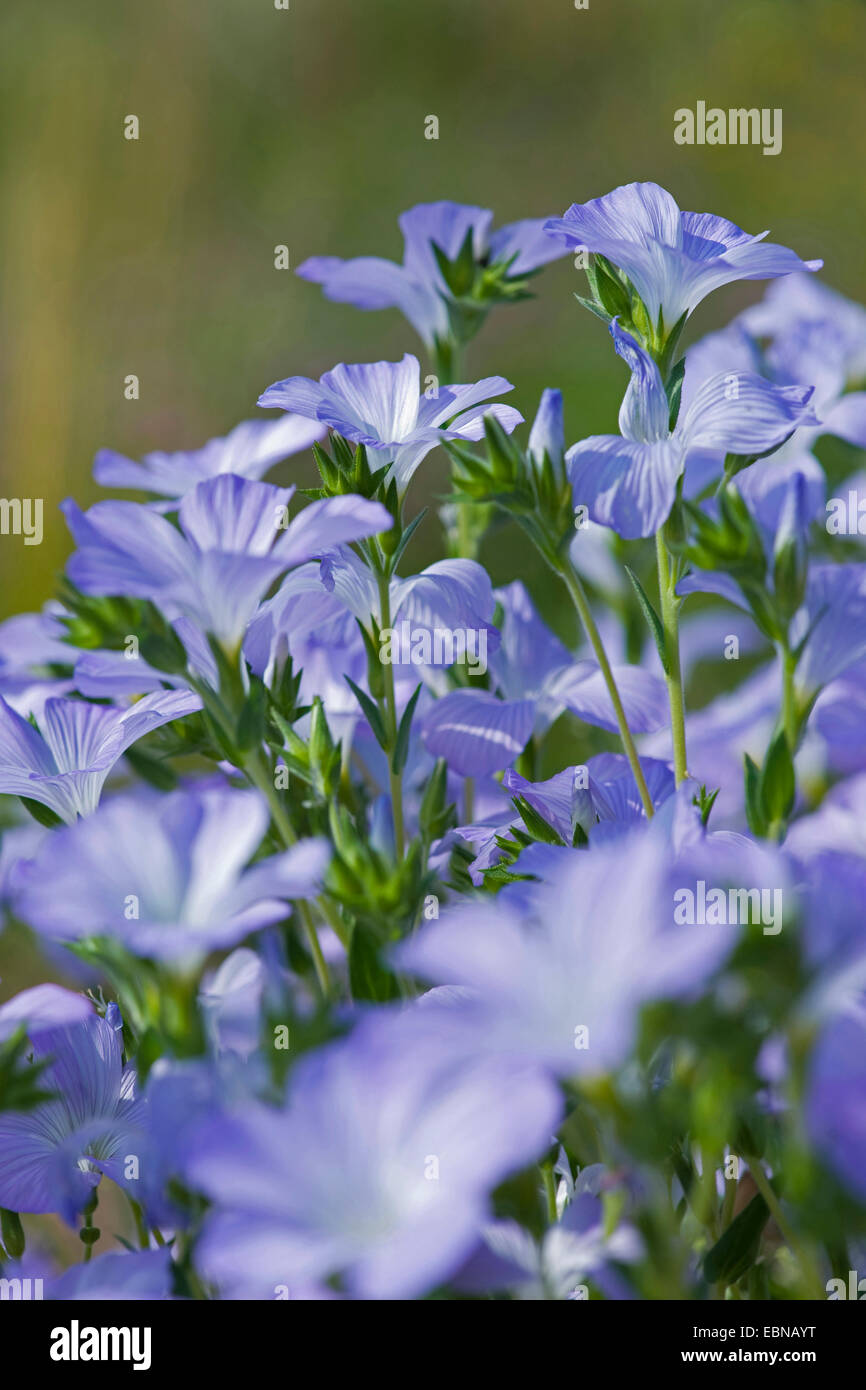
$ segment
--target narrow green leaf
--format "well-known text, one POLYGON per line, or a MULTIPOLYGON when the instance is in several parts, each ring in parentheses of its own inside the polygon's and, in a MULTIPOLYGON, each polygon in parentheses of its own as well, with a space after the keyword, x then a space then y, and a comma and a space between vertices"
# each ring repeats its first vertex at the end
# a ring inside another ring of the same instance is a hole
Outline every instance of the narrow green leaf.
POLYGON ((745 797, 745 805, 748 824, 752 833, 759 837, 765 837, 767 828, 760 791, 760 770, 747 752, 744 756, 745 797))
POLYGON ((404 710, 401 720, 391 761, 391 767, 396 776, 402 773, 408 754, 412 720, 423 683, 419 683, 404 710))
POLYGON ((704 1258, 704 1275, 708 1283, 714 1284, 721 1283, 728 1285, 736 1282, 752 1265, 757 1254, 761 1234, 769 1216, 769 1210, 763 1197, 758 1193, 732 1223, 704 1258))
POLYGON ((555 845, 562 845, 563 841, 558 833, 523 797, 517 795, 512 797, 512 801, 524 822, 527 829, 537 842, 555 845))
POLYGON ((639 603, 654 639, 665 675, 670 675, 670 666, 667 655, 664 630, 659 616, 651 603, 635 573, 626 565, 625 570, 635 591, 639 603))
POLYGON ((370 696, 363 692, 346 674, 344 678, 354 693, 375 737, 382 748, 387 752, 387 738, 379 709, 370 696))

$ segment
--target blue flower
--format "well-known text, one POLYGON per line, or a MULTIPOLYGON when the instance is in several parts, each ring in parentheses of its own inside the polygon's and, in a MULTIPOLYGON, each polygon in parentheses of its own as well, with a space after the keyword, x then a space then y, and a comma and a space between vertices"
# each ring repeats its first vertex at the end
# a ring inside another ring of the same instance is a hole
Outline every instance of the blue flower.
POLYGON ((648 311, 653 328, 660 322, 669 331, 713 290, 732 282, 773 278, 798 271, 821 269, 822 260, 802 261, 791 249, 762 240, 767 233, 751 236, 726 219, 709 214, 682 212, 671 194, 653 182, 624 184, 606 195, 586 203, 572 205, 561 218, 551 219, 545 225, 546 232, 565 241, 570 248, 581 248, 604 257, 627 274, 648 311))
POLYGON ((60 620, 62 611, 58 605, 51 603, 42 612, 17 614, 0 623, 0 693, 12 707, 23 713, 40 714, 46 699, 69 693, 74 683, 67 677, 54 674, 52 667, 71 665, 75 656, 75 650, 64 641, 65 629, 60 620))
POLYGON ((334 257, 317 257, 306 260, 296 271, 303 278, 322 285, 327 298, 365 309, 399 308, 429 348, 450 335, 449 306, 454 298, 439 268, 432 246, 437 246, 448 261, 455 261, 469 233, 475 266, 507 263, 506 279, 518 280, 566 253, 544 234, 544 219, 518 221, 489 234, 493 213, 481 208, 442 201, 417 205, 398 218, 405 244, 403 265, 374 256, 345 260, 334 257))
POLYGON ((814 1144, 849 1190, 862 1201, 866 1199, 866 1020, 862 1004, 859 1008, 838 1016, 822 1032, 811 1059, 806 1102, 806 1123, 814 1144))
POLYGON ((0 1006, 0 1041, 4 1040, 23 1024, 32 1038, 42 1032, 81 1022, 92 1014, 91 1005, 85 997, 55 984, 47 983, 24 990, 0 1006))
POLYGON ((17 713, 0 697, 0 792, 31 799, 51 808, 66 823, 94 812, 107 777, 126 749, 151 730, 200 709, 201 701, 190 691, 162 691, 147 695, 129 708, 114 708, 71 699, 53 698, 45 702, 40 729, 17 713))
POLYGON ((645 350, 613 320, 611 330, 617 351, 633 373, 619 414, 620 436, 592 436, 571 447, 566 455, 576 505, 586 505, 591 519, 610 527, 629 540, 655 533, 669 516, 689 450, 700 448, 746 455, 764 453, 783 442, 798 426, 818 423, 809 404, 814 388, 802 386, 776 387, 755 373, 718 373, 703 384, 671 432, 669 424, 670 409, 658 367, 645 350))
POLYGON ((140 956, 172 961, 187 970, 198 967, 210 951, 234 945, 251 932, 287 917, 287 901, 316 895, 329 853, 325 841, 308 840, 246 868, 265 836, 270 818, 267 805, 260 793, 212 786, 199 788, 194 785, 160 797, 117 796, 102 806, 91 818, 54 833, 30 862, 19 866, 16 879, 16 910, 23 919, 48 937, 71 941, 91 935, 112 937, 140 956))
MULTIPOLYGON (((702 383, 717 373, 757 372, 778 386, 806 382, 815 383, 814 407, 821 424, 802 428, 769 459, 739 475, 737 486, 752 511, 766 529, 775 532, 789 482, 796 474, 804 476, 808 489, 807 502, 810 520, 823 516, 826 482, 823 468, 813 452, 814 443, 825 434, 833 435, 860 448, 866 447, 866 391, 856 389, 866 374, 866 311, 806 275, 792 275, 771 286, 763 300, 742 313, 725 329, 705 337, 688 350, 681 409, 686 410, 702 383)), ((692 450, 686 464, 686 492, 695 496, 720 475, 724 459, 719 450, 692 450)))
POLYGON ((543 884, 516 883, 494 897, 463 903, 394 948, 398 965, 436 984, 461 985, 471 993, 454 1008, 478 1053, 500 1055, 542 1065, 556 1076, 597 1075, 623 1064, 635 1040, 639 1008, 648 1000, 682 995, 704 982, 732 948, 735 928, 673 927, 671 826, 660 820, 617 836, 614 843, 583 850, 538 846, 549 869, 543 884))
POLYGON ((286 525, 288 508, 293 491, 227 474, 200 483, 182 498, 178 513, 180 530, 148 507, 125 501, 99 502, 85 514, 70 500, 62 505, 78 548, 68 562, 68 576, 85 594, 120 595, 151 599, 169 620, 183 615, 231 649, 237 647, 264 594, 281 573, 339 544, 376 534, 391 527, 392 519, 383 505, 352 495, 314 501, 286 525))
POLYGON ((310 1281, 341 1274, 350 1293, 361 1298, 386 1299, 418 1296, 442 1282, 468 1255, 488 1214, 487 1195, 504 1177, 540 1155, 558 1124, 561 1104, 557 1091, 535 1070, 451 1048, 434 1013, 414 1010, 405 1015, 371 1017, 348 1038, 302 1058, 292 1073, 287 1101, 280 1109, 252 1103, 201 1127, 187 1168, 189 1180, 215 1202, 199 1247, 200 1267, 227 1297, 273 1298, 277 1287, 300 1288, 310 1281))
POLYGON ((543 464, 546 454, 557 468, 563 463, 565 448, 563 405, 562 393, 557 389, 546 388, 542 393, 538 409, 531 428, 527 448, 528 457, 539 467, 543 464))
POLYGON ((13 1211, 37 1213, 58 1212, 72 1225, 104 1174, 124 1186, 125 1159, 142 1155, 145 1138, 145 1105, 136 1095, 134 1070, 123 1065, 119 1020, 92 1016, 78 1025, 38 1033, 31 1041, 36 1059, 50 1059, 42 1078, 45 1088, 59 1093, 54 1098, 25 1113, 9 1112, 0 1114, 0 1205, 13 1211))
POLYGON ((159 1249, 107 1253, 69 1268, 63 1275, 47 1281, 46 1296, 49 1300, 70 1301, 150 1301, 165 1300, 172 1297, 172 1267, 171 1250, 166 1246, 159 1249))
POLYGON ((241 422, 225 438, 214 438, 199 449, 168 453, 161 451, 149 452, 139 464, 112 450, 101 449, 95 458, 93 473, 95 481, 106 487, 135 489, 156 494, 165 499, 179 499, 201 482, 225 473, 260 481, 268 470, 283 459, 309 448, 325 435, 325 428, 303 417, 288 415, 278 420, 241 422))
POLYGON ((418 465, 436 445, 451 439, 478 440, 484 436, 483 415, 492 414, 509 433, 524 419, 514 407, 490 403, 490 398, 514 389, 503 377, 490 377, 470 385, 440 386, 422 394, 420 387, 420 368, 417 358, 407 353, 399 363, 339 364, 317 381, 304 377, 292 377, 271 385, 257 403, 266 408, 280 407, 319 420, 348 440, 368 447, 377 468, 390 464, 389 478, 395 479, 399 492, 403 495, 418 465))

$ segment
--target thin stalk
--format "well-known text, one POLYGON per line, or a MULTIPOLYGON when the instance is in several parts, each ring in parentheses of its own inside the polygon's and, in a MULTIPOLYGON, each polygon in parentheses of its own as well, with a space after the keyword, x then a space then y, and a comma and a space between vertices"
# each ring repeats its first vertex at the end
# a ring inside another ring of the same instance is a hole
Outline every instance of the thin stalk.
MULTIPOLYGON (((388 740, 389 775, 394 831, 395 853, 398 861, 403 859, 405 837, 404 828, 402 785, 402 775, 393 771, 390 758, 396 748, 397 736, 397 711, 393 665, 386 661, 383 665, 384 683, 384 709, 385 727, 388 740)), ((389 578, 383 570, 378 570, 377 577, 380 607, 380 630, 390 629, 391 625, 389 578)))
POLYGON ((824 1299, 824 1292, 813 1261, 800 1242, 787 1221, 778 1198, 765 1172, 761 1160, 744 1153, 751 1175, 760 1194, 763 1198, 782 1236, 800 1264, 805 1280, 812 1290, 812 1297, 824 1299))
POLYGON ((548 1220, 551 1225, 556 1224, 558 1217, 556 1198, 556 1187, 553 1166, 549 1160, 540 1165, 544 1186, 548 1220))
POLYGON ((783 648, 781 653, 783 685, 782 696, 782 719, 787 741, 792 757, 796 751, 798 718, 796 694, 794 682, 794 672, 796 664, 796 656, 788 649, 783 648))
MULTIPOLYGON (((275 824, 287 849, 298 842, 290 820, 267 771, 262 765, 261 753, 257 753, 248 759, 244 769, 249 779, 266 798, 275 824)), ((323 997, 328 998, 331 991, 330 973, 322 951, 312 914, 306 901, 298 899, 295 904, 304 927, 323 997)))
POLYGON ((463 791, 464 797, 464 822, 467 826, 472 824, 474 816, 475 786, 473 777, 466 777, 464 781, 463 791))
POLYGON ((678 603, 671 574, 670 561, 662 530, 656 533, 656 545, 662 625, 665 639, 665 650, 668 668, 666 675, 670 712, 675 778, 677 786, 688 776, 687 768, 684 696, 679 642, 678 603))
POLYGON ((612 669, 580 579, 569 557, 560 562, 558 571, 565 583, 590 642, 608 691, 613 706, 622 744, 639 792, 642 804, 648 819, 652 818, 654 809, 612 669))

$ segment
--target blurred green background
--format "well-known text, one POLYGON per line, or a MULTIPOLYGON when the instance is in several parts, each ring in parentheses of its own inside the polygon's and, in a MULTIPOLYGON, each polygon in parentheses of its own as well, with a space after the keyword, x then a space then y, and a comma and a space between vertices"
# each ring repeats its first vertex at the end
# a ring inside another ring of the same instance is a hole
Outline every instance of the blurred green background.
MULTIPOLYGON (((857 296, 862 286, 866 163, 866 6, 858 0, 595 0, 584 11, 565 0, 296 0, 283 12, 269 0, 78 0, 4 0, 0 32, 0 244, 0 495, 45 498, 44 544, 27 548, 20 537, 0 537, 0 617, 48 598, 69 546, 57 503, 68 494, 95 501, 89 470, 96 448, 108 445, 134 457, 149 449, 194 447, 256 413, 256 396, 270 382, 293 373, 316 375, 336 362, 394 357, 419 345, 396 311, 368 314, 326 302, 317 288, 274 268, 274 246, 287 243, 293 267, 312 254, 401 256, 396 215, 415 202, 445 197, 491 206, 498 222, 555 213, 631 179, 655 179, 670 188, 683 207, 716 212, 825 261, 827 282, 857 296), (710 105, 783 108, 784 152, 770 159, 758 147, 680 147, 673 142, 674 111, 702 99, 710 105), (140 377, 141 399, 125 401, 122 382, 129 372, 140 377), (127 114, 139 116, 140 140, 122 138, 127 114), (424 139, 424 118, 439 116, 440 140, 424 139)), ((601 326, 574 303, 585 278, 566 260, 543 272, 534 301, 495 312, 469 352, 467 376, 502 373, 517 384, 512 400, 529 415, 545 384, 565 389, 569 439, 613 427, 625 377, 601 326)), ((521 539, 511 532, 485 553, 495 580, 539 574, 521 539)), ((695 315, 693 335, 717 325, 761 292, 755 285, 721 291, 695 315)), ((411 494, 418 505, 445 487, 445 460, 431 455, 411 494)), ((438 538, 432 521, 418 539, 416 564, 434 559, 438 538)), ((311 462, 287 464, 282 476, 312 482, 311 462)))

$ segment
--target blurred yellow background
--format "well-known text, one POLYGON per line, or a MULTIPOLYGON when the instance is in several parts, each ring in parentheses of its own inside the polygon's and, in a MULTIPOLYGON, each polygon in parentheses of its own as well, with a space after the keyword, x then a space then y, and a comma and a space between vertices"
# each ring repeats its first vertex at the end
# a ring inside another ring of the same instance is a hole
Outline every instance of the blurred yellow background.
MULTIPOLYGON (((593 0, 585 11, 566 0, 297 0, 281 11, 270 0, 81 0, 5 0, 0 28, 2 177, 0 181, 0 495, 45 498, 43 545, 26 548, 19 536, 0 537, 0 617, 48 598, 69 546, 57 505, 66 494, 96 500, 89 472, 96 448, 107 445, 135 457, 148 450, 194 447, 256 413, 256 395, 273 380, 295 373, 316 375, 336 362, 394 357, 420 347, 396 311, 368 314, 324 301, 318 288, 274 267, 274 246, 288 244, 293 268, 310 254, 401 256, 396 215, 415 202, 446 197, 493 207, 497 222, 553 214, 631 179, 654 179, 669 187, 683 207, 719 213, 826 262, 826 281, 855 296, 861 294, 866 193, 865 7, 861 0, 593 0), (673 143, 674 111, 703 99, 710 105, 783 108, 785 145, 774 159, 755 147, 683 147, 673 143), (124 377, 140 377, 140 400, 124 399, 124 377), (440 140, 424 139, 425 116, 439 116, 440 140), (140 120, 140 140, 124 140, 124 117, 140 120)), ((502 372, 517 384, 513 402, 530 414, 545 384, 565 389, 569 440, 612 427, 625 378, 601 326, 574 303, 585 279, 566 259, 542 273, 534 301, 496 312, 468 353, 468 377, 502 372)), ((693 335, 717 325, 761 292, 748 284, 720 292, 696 314, 693 335)), ((531 563, 520 539, 486 556, 498 581, 531 563)), ((419 474, 412 496, 417 505, 445 488, 445 461, 437 456, 419 474)), ((438 538, 431 522, 414 554, 418 566, 433 558, 438 538)), ((282 476, 312 482, 311 461, 285 466, 282 476)))

